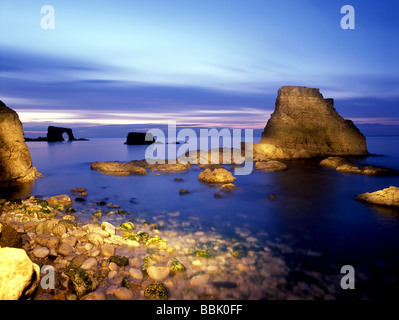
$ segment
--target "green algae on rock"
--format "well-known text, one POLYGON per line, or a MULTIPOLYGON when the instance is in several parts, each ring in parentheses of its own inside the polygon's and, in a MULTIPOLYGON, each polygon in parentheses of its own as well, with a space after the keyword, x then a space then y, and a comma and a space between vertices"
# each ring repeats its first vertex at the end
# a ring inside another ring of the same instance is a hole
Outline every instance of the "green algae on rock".
POLYGON ((160 282, 155 282, 150 284, 145 288, 144 293, 145 298, 149 300, 167 300, 169 297, 169 291, 167 287, 164 283, 160 282))

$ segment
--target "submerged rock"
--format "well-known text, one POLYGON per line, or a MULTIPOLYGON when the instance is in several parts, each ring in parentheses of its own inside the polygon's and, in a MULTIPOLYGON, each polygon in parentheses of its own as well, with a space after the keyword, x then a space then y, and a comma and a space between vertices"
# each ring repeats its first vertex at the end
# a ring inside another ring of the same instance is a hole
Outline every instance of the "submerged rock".
POLYGON ((220 190, 221 192, 230 193, 234 190, 238 188, 233 184, 231 183, 227 183, 229 184, 225 184, 220 187, 220 190))
POLYGON ((335 168, 345 164, 351 164, 353 163, 349 160, 341 157, 328 157, 320 162, 320 166, 335 168))
POLYGON ((147 170, 134 164, 131 162, 122 163, 114 161, 111 161, 107 162, 95 162, 91 163, 91 169, 97 170, 99 172, 103 174, 114 175, 121 175, 119 176, 128 175, 144 175, 148 174, 147 170))
POLYGON ((365 201, 372 204, 375 204, 387 206, 399 206, 399 188, 394 186, 390 186, 389 188, 385 188, 385 189, 370 193, 367 193, 361 194, 355 199, 365 201))
POLYGON ((9 108, 0 100, 0 186, 7 186, 32 181, 41 175, 33 165, 30 153, 27 144, 25 143, 22 124, 17 113, 13 110, 9 108))
POLYGON ((288 169, 287 165, 283 163, 276 160, 268 160, 270 161, 260 162, 256 162, 255 167, 255 169, 261 170, 267 172, 279 171, 283 171, 288 169))
POLYGON ((204 182, 211 183, 230 183, 235 181, 236 179, 232 174, 232 173, 227 170, 223 168, 218 168, 211 171, 210 169, 206 169, 202 172, 200 174, 198 177, 199 180, 204 182))
POLYGON ((375 176, 397 174, 397 172, 392 169, 375 166, 364 164, 360 164, 358 165, 347 159, 339 157, 330 157, 325 159, 320 162, 320 166, 335 168, 338 172, 345 173, 354 174, 373 175, 375 176))
POLYGON ((187 171, 190 166, 189 164, 174 163, 173 161, 168 162, 164 163, 156 163, 152 164, 150 161, 144 160, 134 160, 129 162, 118 162, 114 161, 108 162, 94 162, 91 164, 91 168, 103 174, 116 175, 144 175, 148 174, 147 170, 154 172, 169 173, 176 173, 184 171, 187 171))
POLYGON ((324 99, 318 89, 293 86, 284 86, 278 90, 278 94, 275 105, 275 109, 264 130, 260 143, 254 145, 254 157, 260 159, 278 159, 305 158, 327 156, 358 155, 368 155, 365 137, 350 120, 346 120, 339 115, 335 109, 333 99, 324 99))

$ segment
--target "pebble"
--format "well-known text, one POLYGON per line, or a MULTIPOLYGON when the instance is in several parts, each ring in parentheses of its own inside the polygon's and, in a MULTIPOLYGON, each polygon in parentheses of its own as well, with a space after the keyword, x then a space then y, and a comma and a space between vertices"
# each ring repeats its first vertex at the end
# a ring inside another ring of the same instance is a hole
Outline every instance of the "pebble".
POLYGON ((115 250, 113 246, 109 244, 107 244, 102 247, 102 255, 104 258, 113 256, 115 252, 115 250))
POLYGON ((166 279, 169 275, 170 273, 170 269, 167 267, 161 267, 153 266, 149 266, 146 271, 147 271, 148 276, 153 280, 158 281, 162 281, 166 279))
POLYGON ((67 243, 62 243, 58 249, 57 251, 59 255, 61 255, 65 257, 66 256, 67 256, 73 252, 73 248, 67 243))
POLYGON ((114 235, 116 234, 116 230, 115 225, 114 227, 111 223, 105 222, 104 221, 101 225, 101 228, 109 233, 109 235, 114 235))
POLYGON ((134 279, 141 280, 143 279, 143 275, 141 271, 139 269, 131 268, 129 269, 129 273, 134 279))
POLYGON ((89 251, 89 255, 92 257, 96 257, 100 255, 101 254, 101 250, 97 248, 93 248, 93 249, 89 251))
POLYGON ((89 234, 88 234, 87 238, 89 242, 97 246, 99 246, 103 245, 104 241, 102 236, 100 234, 96 233, 91 233, 89 234))
POLYGON ((80 300, 106 300, 106 296, 101 292, 92 292, 82 297, 80 300))
POLYGON ((116 263, 114 262, 109 263, 109 266, 108 266, 111 271, 117 271, 118 269, 118 267, 116 263))
POLYGON ((97 267, 97 260, 94 258, 90 258, 83 262, 83 264, 81 266, 82 269, 89 270, 94 268, 97 267))
POLYGON ((258 241, 255 237, 249 236, 251 237, 247 237, 246 240, 248 242, 257 242, 258 241))
POLYGON ((114 290, 113 293, 116 299, 121 300, 132 300, 134 296, 133 292, 127 288, 121 287, 114 290))
POLYGON ((44 258, 48 256, 50 252, 50 250, 48 248, 44 247, 39 247, 41 248, 37 248, 33 250, 33 255, 38 258, 44 258))
POLYGON ((203 286, 208 283, 209 277, 208 275, 198 275, 191 278, 189 282, 191 286, 203 286))
POLYGON ((64 243, 68 244, 72 247, 76 247, 75 246, 77 242, 77 238, 74 236, 68 236, 66 237, 62 237, 61 240, 60 240, 62 244, 64 243))
POLYGON ((198 267, 201 266, 201 261, 199 260, 195 260, 192 262, 192 266, 194 267, 198 267))

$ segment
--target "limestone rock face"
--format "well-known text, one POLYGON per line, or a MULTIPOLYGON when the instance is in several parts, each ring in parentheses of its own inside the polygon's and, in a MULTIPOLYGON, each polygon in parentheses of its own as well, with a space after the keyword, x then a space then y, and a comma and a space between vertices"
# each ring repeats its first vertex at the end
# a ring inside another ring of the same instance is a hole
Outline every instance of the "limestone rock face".
POLYGON ((390 187, 385 189, 370 193, 366 193, 362 194, 357 197, 357 200, 360 200, 368 202, 374 204, 389 206, 399 206, 399 188, 397 187, 392 186, 390 187))
POLYGON ((258 154, 266 156, 270 158, 305 158, 325 156, 366 155, 368 154, 365 137, 350 120, 346 120, 339 115, 335 109, 333 99, 324 99, 318 89, 304 87, 286 86, 279 89, 275 106, 275 110, 265 128, 259 145, 254 145, 254 152, 255 156, 258 154))
POLYGON ((33 180, 40 175, 35 167, 32 166, 32 162, 29 150, 24 140, 22 124, 16 112, 9 108, 0 100, 0 186, 9 186, 18 183, 27 182, 33 180))
POLYGON ((0 300, 16 300, 21 298, 26 299, 31 298, 39 283, 40 277, 40 270, 39 266, 33 263, 23 249, 11 248, 0 248, 0 300))

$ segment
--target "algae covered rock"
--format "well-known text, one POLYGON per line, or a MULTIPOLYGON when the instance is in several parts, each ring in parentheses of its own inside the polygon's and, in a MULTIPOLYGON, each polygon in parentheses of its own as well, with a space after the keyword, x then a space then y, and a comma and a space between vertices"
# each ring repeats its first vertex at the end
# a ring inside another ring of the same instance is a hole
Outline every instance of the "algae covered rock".
POLYGON ((155 282, 150 284, 145 288, 144 293, 145 298, 149 300, 167 300, 169 296, 169 291, 167 287, 164 283, 160 282, 155 282))
POLYGON ((95 290, 98 284, 96 280, 90 272, 78 267, 70 266, 63 271, 69 278, 71 282, 73 290, 79 298, 95 290))
POLYGON ((169 268, 171 273, 174 274, 184 272, 186 271, 186 269, 182 263, 180 262, 175 258, 172 258, 168 263, 169 268))

